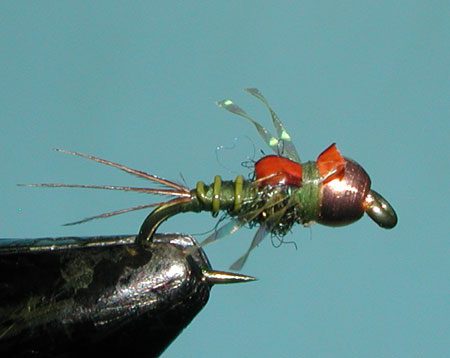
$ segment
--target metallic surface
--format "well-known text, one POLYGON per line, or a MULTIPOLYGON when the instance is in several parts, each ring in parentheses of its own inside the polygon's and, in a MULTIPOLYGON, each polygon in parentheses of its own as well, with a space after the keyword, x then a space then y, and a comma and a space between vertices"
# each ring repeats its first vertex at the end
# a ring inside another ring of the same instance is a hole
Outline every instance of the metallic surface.
POLYGON ((318 222, 325 225, 334 226, 340 226, 347 225, 361 218, 365 210, 363 203, 370 189, 371 180, 366 172, 358 163, 346 158, 346 164, 344 177, 340 180, 336 179, 328 182, 321 186, 321 204, 318 222))
POLYGON ((364 204, 366 213, 382 228, 390 229, 396 226, 398 220, 396 212, 386 199, 383 198, 380 194, 373 190, 371 190, 367 196, 364 204))
POLYGON ((251 277, 212 271, 203 250, 192 250, 197 244, 192 237, 180 235, 155 235, 153 243, 145 248, 136 244, 134 236, 123 236, 21 240, 0 240, 0 356, 11 357, 73 357, 88 353, 108 357, 141 355, 147 357, 158 356, 195 316, 208 301, 212 284, 249 281, 251 277))

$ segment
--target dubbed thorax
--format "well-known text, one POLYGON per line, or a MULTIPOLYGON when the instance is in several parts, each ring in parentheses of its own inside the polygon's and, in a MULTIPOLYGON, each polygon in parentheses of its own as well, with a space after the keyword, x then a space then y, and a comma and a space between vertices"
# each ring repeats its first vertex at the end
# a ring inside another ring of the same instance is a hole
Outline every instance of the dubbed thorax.
POLYGON ((240 219, 247 223, 252 227, 263 224, 267 231, 277 236, 282 236, 286 234, 296 222, 298 216, 297 209, 293 203, 293 197, 292 195, 294 188, 284 185, 278 185, 274 186, 268 185, 257 187, 253 197, 249 200, 244 201, 240 211, 237 213, 230 213, 231 215, 236 214, 240 219))

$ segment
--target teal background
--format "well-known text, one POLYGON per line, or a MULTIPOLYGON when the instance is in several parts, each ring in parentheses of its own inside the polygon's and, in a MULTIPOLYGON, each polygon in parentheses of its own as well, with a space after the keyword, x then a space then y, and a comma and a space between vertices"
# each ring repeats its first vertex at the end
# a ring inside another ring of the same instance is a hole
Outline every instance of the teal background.
MULTIPOLYGON (((52 182, 133 185, 149 185, 138 179, 84 160, 53 152, 52 147, 86 152, 180 181, 180 172, 190 187, 198 180, 211 181, 216 173, 232 179, 236 172, 249 173, 240 163, 266 147, 249 124, 216 107, 214 101, 229 97, 270 127, 269 116, 260 104, 241 90, 246 87, 257 87, 265 94, 291 133, 303 160, 313 159, 331 143, 336 141, 343 154, 360 162, 371 176, 373 187, 393 204, 399 215, 399 225, 391 231, 380 229, 367 216, 352 226, 337 229, 315 226, 311 229, 297 227, 285 238, 297 242, 297 250, 290 244, 275 249, 267 239, 253 254, 243 271, 261 279, 255 283, 214 288, 208 305, 165 353, 165 357, 197 356, 406 357, 450 357, 449 163, 450 105, 450 3, 446 1, 344 1, 110 2, 37 2, 1 1, 0 6, 0 146, 1 180, 0 237, 22 237, 136 233, 147 212, 138 212, 67 228, 59 224, 110 210, 149 202, 153 199, 144 195, 86 190, 20 188, 15 183, 52 182), (234 149, 219 151, 219 162, 214 148, 223 145, 234 149)), ((246 248, 255 230, 244 230, 206 249, 214 268, 226 269, 246 248)), ((206 213, 181 215, 163 225, 160 231, 197 233, 212 229, 216 220, 206 213)))

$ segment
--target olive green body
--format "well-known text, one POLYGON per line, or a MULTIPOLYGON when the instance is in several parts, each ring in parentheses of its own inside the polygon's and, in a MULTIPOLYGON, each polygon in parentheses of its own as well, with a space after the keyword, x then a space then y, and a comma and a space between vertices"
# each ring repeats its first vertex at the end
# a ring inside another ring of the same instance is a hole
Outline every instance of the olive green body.
POLYGON ((169 218, 177 214, 187 212, 196 212, 207 211, 211 212, 213 216, 217 216, 220 211, 227 211, 232 217, 241 212, 246 203, 254 201, 257 196, 258 190, 251 181, 244 180, 242 176, 238 176, 234 181, 222 181, 220 176, 216 176, 212 185, 206 185, 201 180, 197 183, 196 188, 191 190, 191 197, 183 201, 169 202, 158 207, 150 213, 142 224, 137 240, 144 242, 150 240, 156 231, 160 224, 169 218))
POLYGON ((303 164, 303 184, 299 187, 291 187, 283 185, 275 186, 259 186, 254 181, 244 180, 242 176, 238 176, 234 181, 222 181, 220 176, 216 176, 213 183, 208 185, 201 181, 197 183, 196 188, 191 190, 191 197, 182 202, 178 201, 170 202, 158 207, 148 215, 141 227, 138 237, 140 241, 148 241, 153 236, 160 224, 169 218, 179 213, 209 211, 215 217, 220 211, 224 211, 232 217, 238 217, 250 225, 266 223, 270 228, 273 234, 285 235, 295 222, 305 225, 318 220, 320 213, 320 178, 314 161, 303 164))
POLYGON ((371 182, 367 172, 357 163, 347 158, 344 175, 336 180, 329 180, 320 176, 316 162, 310 161, 302 164, 302 181, 299 186, 289 186, 282 183, 278 185, 263 185, 257 181, 244 180, 242 176, 238 176, 234 181, 222 181, 220 176, 216 176, 213 183, 208 185, 201 181, 197 183, 196 188, 191 190, 190 197, 167 202, 157 208, 147 216, 141 228, 137 239, 143 243, 150 240, 162 222, 179 213, 209 211, 216 217, 220 211, 225 211, 229 216, 238 218, 241 223, 251 226, 263 224, 273 234, 277 236, 284 236, 292 227, 296 223, 306 226, 316 222, 328 226, 341 226, 350 224, 360 219, 366 211, 379 226, 390 229, 396 225, 397 219, 395 212, 387 201, 381 195, 369 189, 371 182))

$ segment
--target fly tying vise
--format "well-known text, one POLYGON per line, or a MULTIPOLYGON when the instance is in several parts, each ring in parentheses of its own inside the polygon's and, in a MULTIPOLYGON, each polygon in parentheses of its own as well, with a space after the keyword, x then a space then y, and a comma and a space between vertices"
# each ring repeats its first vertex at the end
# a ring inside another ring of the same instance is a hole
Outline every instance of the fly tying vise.
POLYGON ((248 180, 240 175, 234 180, 224 180, 219 176, 215 176, 213 183, 208 185, 200 180, 193 190, 174 182, 97 157, 76 152, 58 151, 78 156, 103 164, 114 167, 126 172, 161 185, 162 188, 144 188, 98 185, 62 184, 58 183, 38 184, 31 184, 31 186, 47 187, 70 187, 130 191, 175 197, 168 201, 137 206, 94 216, 70 224, 76 224, 99 218, 104 218, 135 210, 156 207, 143 222, 136 241, 144 245, 150 241, 162 222, 179 213, 209 211, 216 217, 220 211, 226 212, 231 219, 203 241, 202 246, 234 233, 243 226, 259 226, 248 251, 230 267, 236 270, 241 269, 253 249, 269 234, 281 237, 287 234, 295 223, 307 226, 317 223, 329 226, 341 226, 350 224, 361 218, 365 213, 382 228, 391 229, 397 224, 397 216, 392 206, 378 193, 371 189, 371 178, 358 163, 341 155, 335 144, 331 145, 320 154, 315 161, 302 162, 288 132, 261 92, 253 87, 245 90, 263 103, 270 113, 277 136, 273 135, 232 101, 228 99, 216 103, 221 107, 246 119, 253 124, 265 142, 276 154, 263 157, 255 163, 254 180, 248 180))

